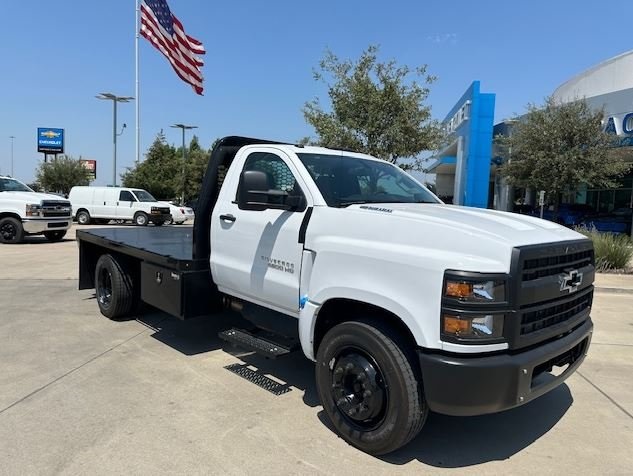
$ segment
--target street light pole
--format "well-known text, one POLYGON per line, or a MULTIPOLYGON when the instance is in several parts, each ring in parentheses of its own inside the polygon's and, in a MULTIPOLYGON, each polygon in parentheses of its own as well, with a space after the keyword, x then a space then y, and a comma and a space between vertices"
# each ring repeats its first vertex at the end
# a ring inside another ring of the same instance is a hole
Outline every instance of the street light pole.
POLYGON ((128 96, 117 96, 111 93, 101 93, 94 97, 104 100, 111 100, 113 103, 113 158, 112 181, 112 186, 116 187, 116 172, 117 150, 117 136, 120 134, 117 134, 117 103, 120 102, 124 103, 129 102, 134 99, 134 97, 128 96))
POLYGON ((15 136, 12 135, 8 137, 11 139, 11 177, 14 177, 14 142, 15 136))
POLYGON ((186 160, 185 135, 185 130, 194 129, 198 127, 196 126, 181 124, 175 124, 170 127, 175 128, 180 128, 182 131, 182 155, 183 153, 182 162, 182 184, 183 186, 181 198, 181 205, 184 205, 185 196, 186 178, 185 170, 186 160))

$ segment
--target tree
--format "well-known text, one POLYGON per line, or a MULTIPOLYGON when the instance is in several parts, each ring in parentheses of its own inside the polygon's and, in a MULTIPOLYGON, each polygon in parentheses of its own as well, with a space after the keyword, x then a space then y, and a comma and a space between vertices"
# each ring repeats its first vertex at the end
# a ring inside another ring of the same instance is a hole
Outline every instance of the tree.
MULTIPOLYGON (((314 79, 326 83, 332 111, 325 112, 318 98, 306 103, 302 110, 307 122, 313 126, 318 136, 316 142, 307 138, 302 141, 328 147, 355 150, 395 163, 401 159, 415 157, 420 151, 437 149, 443 136, 440 124, 431 118, 431 107, 425 104, 430 91, 428 87, 436 78, 427 74, 427 65, 412 69, 407 66, 397 66, 395 61, 379 62, 377 58, 378 46, 369 46, 357 61, 341 60, 328 50, 319 65, 321 71, 314 71, 314 79), (415 80, 409 81, 411 75, 420 79, 422 84, 415 80)), ((403 168, 419 170, 421 166, 419 161, 415 160, 400 164, 403 168)))
POLYGON ((40 164, 36 172, 36 181, 42 189, 67 195, 73 186, 84 185, 89 185, 90 179, 90 174, 88 170, 80 161, 80 159, 75 159, 69 156, 61 156, 51 161, 40 164))
MULTIPOLYGON (((128 170, 122 177, 122 184, 127 187, 143 188, 159 199, 178 199, 183 196, 182 153, 182 147, 176 148, 168 144, 162 131, 157 136, 147 153, 145 161, 128 170)), ((198 137, 194 135, 186 152, 184 191, 185 202, 198 196, 203 178, 209 158, 209 151, 203 149, 200 145, 198 137)))
POLYGON ((614 148, 614 137, 604 132, 602 125, 603 110, 592 110, 585 100, 578 100, 567 103, 558 103, 552 98, 548 98, 542 108, 529 104, 527 115, 517 119, 510 136, 497 138, 507 160, 500 170, 512 185, 547 191, 549 201, 558 204, 561 193, 572 190, 582 183, 592 187, 617 187, 617 179, 627 172, 631 165, 624 160, 623 154, 614 148))
POLYGON ((175 198, 182 187, 181 163, 176 154, 176 149, 167 143, 164 135, 161 131, 156 137, 154 141, 148 150, 145 160, 134 167, 130 169, 121 176, 123 186, 144 189, 148 191, 157 198, 161 199, 166 199, 175 198))

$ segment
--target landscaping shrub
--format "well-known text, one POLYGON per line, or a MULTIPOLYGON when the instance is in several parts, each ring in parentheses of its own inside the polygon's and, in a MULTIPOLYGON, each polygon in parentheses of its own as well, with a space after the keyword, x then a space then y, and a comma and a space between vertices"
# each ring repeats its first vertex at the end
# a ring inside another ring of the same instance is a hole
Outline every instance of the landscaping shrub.
POLYGON ((590 238, 594 244, 596 270, 600 272, 618 270, 626 270, 633 255, 633 243, 628 236, 615 234, 598 232, 595 228, 590 229, 584 228, 578 228, 577 231, 590 238))

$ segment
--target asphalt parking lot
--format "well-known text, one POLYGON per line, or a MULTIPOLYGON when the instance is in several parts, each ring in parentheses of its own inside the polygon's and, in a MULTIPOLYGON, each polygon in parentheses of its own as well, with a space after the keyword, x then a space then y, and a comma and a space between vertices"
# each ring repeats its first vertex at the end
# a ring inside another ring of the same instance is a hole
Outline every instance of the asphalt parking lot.
POLYGON ((481 417, 459 418, 432 414, 421 434, 409 446, 383 458, 370 457, 349 446, 333 432, 320 407, 313 382, 313 365, 298 353, 273 362, 222 344, 216 334, 236 320, 231 314, 182 322, 151 309, 129 321, 112 322, 100 315, 92 291, 77 291, 77 249, 73 232, 61 243, 48 243, 36 236, 23 245, 0 245, 0 475, 45 474, 348 474, 438 473, 473 474, 633 474, 633 292, 596 292, 593 315, 595 330, 589 355, 578 372, 553 392, 516 410, 481 417), (290 386, 291 391, 277 397, 223 368, 232 363, 243 363, 290 386))

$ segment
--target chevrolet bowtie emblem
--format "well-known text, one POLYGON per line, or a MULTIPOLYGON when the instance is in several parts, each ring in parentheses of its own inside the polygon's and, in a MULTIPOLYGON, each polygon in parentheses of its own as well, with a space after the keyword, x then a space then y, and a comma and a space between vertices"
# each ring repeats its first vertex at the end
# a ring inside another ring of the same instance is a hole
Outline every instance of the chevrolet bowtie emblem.
POLYGON ((583 278, 583 274, 577 270, 571 270, 573 271, 562 273, 564 274, 559 275, 560 289, 561 293, 562 292, 568 291, 570 294, 578 290, 579 287, 582 283, 583 278))

